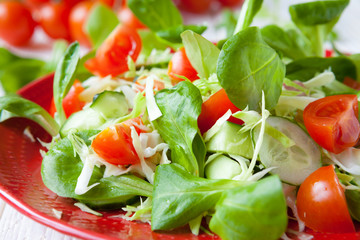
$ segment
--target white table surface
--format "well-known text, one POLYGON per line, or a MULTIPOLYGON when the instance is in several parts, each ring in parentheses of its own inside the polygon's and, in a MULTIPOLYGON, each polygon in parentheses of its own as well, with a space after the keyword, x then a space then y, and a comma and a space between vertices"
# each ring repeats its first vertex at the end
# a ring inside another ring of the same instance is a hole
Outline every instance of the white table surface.
MULTIPOLYGON (((63 234, 44 226, 21 214, 7 204, 0 198, 0 240, 74 240, 78 239, 63 234)), ((360 53, 360 5, 360 0, 351 0, 350 4, 345 11, 346 11, 335 28, 339 35, 339 38, 337 46, 342 51, 360 53)), ((300 0, 265 0, 264 2, 269 9, 270 12, 272 7, 276 13, 276 18, 279 19, 279 16, 283 18, 290 18, 287 14, 287 7, 290 3, 292 4, 298 2, 305 2, 300 0)), ((16 51, 24 55, 29 55, 29 51, 25 50, 16 51)))

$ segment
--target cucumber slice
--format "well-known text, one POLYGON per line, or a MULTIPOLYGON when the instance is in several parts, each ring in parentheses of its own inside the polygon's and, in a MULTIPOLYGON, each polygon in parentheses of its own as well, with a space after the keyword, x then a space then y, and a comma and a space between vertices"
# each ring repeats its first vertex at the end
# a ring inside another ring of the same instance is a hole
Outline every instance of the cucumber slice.
POLYGON ((129 106, 125 97, 123 93, 118 92, 114 91, 105 91, 95 96, 93 102, 90 107, 91 108, 98 112, 102 114, 105 119, 121 117, 126 115, 129 111, 129 106))
POLYGON ((238 133, 242 126, 237 124, 226 121, 221 128, 206 144, 207 150, 210 152, 220 152, 224 153, 229 154, 239 155, 246 158, 251 159, 253 155, 253 148, 250 133, 248 132, 242 133, 238 133))
MULTIPOLYGON (((321 167, 321 153, 318 146, 304 130, 298 125, 285 118, 279 117, 269 117, 266 122, 268 124, 280 131, 296 143, 290 147, 286 147, 277 140, 269 135, 265 133, 259 155, 260 160, 264 166, 268 168, 273 167, 277 167, 271 171, 271 173, 278 174, 281 180, 290 184, 296 185, 300 185, 305 179, 309 175, 320 167, 321 167)), ((256 127, 254 130, 254 137, 256 142, 259 135, 260 127, 256 127)))
POLYGON ((81 111, 77 112, 73 114, 66 120, 64 124, 61 128, 60 131, 60 135, 62 138, 67 136, 67 135, 71 129, 75 129, 79 131, 84 130, 94 129, 98 129, 101 126, 106 122, 104 118, 102 117, 100 113, 91 108, 88 108, 81 111))

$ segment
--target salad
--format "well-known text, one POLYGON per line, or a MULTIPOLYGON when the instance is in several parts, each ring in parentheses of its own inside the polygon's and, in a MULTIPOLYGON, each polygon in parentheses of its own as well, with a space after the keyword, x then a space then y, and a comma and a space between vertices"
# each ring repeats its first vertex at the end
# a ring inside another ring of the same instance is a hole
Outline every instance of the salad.
MULTIPOLYGON (((262 0, 245 0, 233 33, 223 40, 215 44, 203 37, 204 26, 184 25, 180 14, 171 0, 127 0, 127 6, 146 28, 139 31, 124 24, 88 29, 95 50, 81 57, 79 44, 75 42, 69 46, 56 68, 53 86, 53 98, 50 109, 46 110, 34 103, 15 95, 0 97, 1 120, 16 116, 28 118, 38 123, 53 137, 51 143, 42 143, 48 150, 44 151, 41 172, 44 184, 59 196, 76 199, 75 205, 85 211, 100 216, 102 211, 118 209, 125 213, 121 216, 130 221, 149 222, 153 231, 169 231, 187 225, 195 236, 201 231, 210 234, 215 233, 223 239, 288 239, 294 237, 311 240, 304 227, 323 233, 351 233, 356 231, 354 222, 360 221, 360 151, 357 147, 360 134, 358 104, 360 55, 344 55, 333 46, 330 56, 324 57, 324 42, 329 39, 333 28, 350 0, 314 1, 290 6, 289 10, 293 24, 288 30, 272 24, 261 28, 251 25, 262 4, 262 0), (296 222, 296 227, 288 228, 289 222, 296 222)), ((90 19, 102 16, 111 19, 111 13, 99 4, 92 12, 90 19)))

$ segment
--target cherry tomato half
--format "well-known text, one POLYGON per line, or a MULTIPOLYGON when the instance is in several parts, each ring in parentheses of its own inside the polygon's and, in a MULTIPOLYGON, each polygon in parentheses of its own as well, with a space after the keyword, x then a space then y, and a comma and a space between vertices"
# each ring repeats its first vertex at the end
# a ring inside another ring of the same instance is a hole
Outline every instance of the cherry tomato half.
POLYGON ((142 121, 140 117, 128 120, 122 123, 111 126, 105 129, 96 136, 91 145, 94 151, 101 157, 108 162, 112 164, 119 165, 126 165, 139 163, 140 161, 132 142, 131 131, 130 126, 134 126, 138 133, 138 134, 143 131, 137 127, 143 125, 142 121))
POLYGON ((2 1, 0 4, 0 36, 3 40, 12 45, 18 46, 26 44, 31 38, 33 34, 36 24, 32 17, 30 10, 22 3, 14 1, 2 1))
POLYGON ((348 210, 344 191, 339 182, 334 170, 334 166, 330 165, 331 166, 322 167, 310 174, 300 186, 297 196, 297 201, 296 203, 299 217, 304 222, 306 226, 314 230, 322 232, 337 233, 356 232, 348 210))
MULTIPOLYGON (((235 106, 229 99, 224 89, 221 89, 213 95, 202 104, 202 108, 201 113, 198 118, 198 125, 201 133, 203 134, 213 126, 219 118, 223 116, 229 109, 234 113, 241 110, 235 106)), ((243 121, 237 118, 231 116, 228 120, 231 122, 242 125, 243 121)))
POLYGON ((77 41, 82 45, 86 47, 91 47, 90 37, 88 35, 85 31, 85 24, 92 8, 94 4, 94 2, 90 1, 82 1, 74 6, 70 12, 69 21, 70 34, 72 39, 77 41))
POLYGON ((39 13, 40 17, 39 21, 40 25, 46 34, 52 38, 57 39, 61 38, 63 39, 70 40, 69 20, 70 10, 66 5, 61 2, 50 2, 43 5, 40 9, 39 13))
MULTIPOLYGON (((64 109, 65 114, 67 118, 72 114, 79 111, 83 109, 85 102, 81 101, 79 98, 80 93, 84 91, 84 89, 80 81, 76 80, 65 97, 64 98, 62 102, 62 105, 64 109)), ((50 115, 54 116, 56 109, 54 99, 53 97, 52 101, 51 106, 49 111, 50 115)))
POLYGON ((309 104, 304 110, 303 116, 305 125, 310 135, 320 146, 333 153, 339 153, 345 150, 346 148, 354 146, 358 141, 360 133, 360 125, 357 117, 358 115, 358 103, 356 95, 335 95, 322 98, 309 104))
POLYGON ((183 76, 192 81, 199 79, 197 72, 193 67, 190 62, 186 54, 185 49, 186 48, 182 47, 177 51, 176 51, 168 65, 168 74, 172 80, 172 83, 175 84, 179 82, 185 80, 182 78, 178 76, 183 76))
POLYGON ((124 25, 118 25, 97 50, 95 58, 88 60, 85 64, 89 71, 95 74, 103 77, 109 75, 116 76, 123 73, 129 69, 127 63, 129 55, 135 62, 141 50, 141 39, 138 33, 133 29, 124 25))

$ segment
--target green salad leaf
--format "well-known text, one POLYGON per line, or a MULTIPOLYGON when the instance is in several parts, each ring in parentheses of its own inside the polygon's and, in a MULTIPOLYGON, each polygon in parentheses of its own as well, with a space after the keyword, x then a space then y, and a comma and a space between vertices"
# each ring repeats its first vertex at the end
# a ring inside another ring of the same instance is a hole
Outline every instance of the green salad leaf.
POLYGON ((353 80, 355 80, 360 81, 360 54, 353 54, 348 57, 353 61, 353 62, 356 67, 357 77, 357 78, 353 80))
POLYGON ((221 51, 217 64, 217 74, 220 84, 225 90, 229 98, 238 108, 243 109, 247 106, 251 109, 256 110, 260 110, 260 106, 263 90, 265 95, 266 109, 270 110, 274 108, 280 96, 282 87, 283 80, 285 76, 285 66, 274 49, 267 45, 262 38, 259 28, 255 27, 250 27, 240 32, 229 39, 224 45, 221 51))
POLYGON ((176 26, 180 25, 183 23, 181 14, 174 4, 171 0, 128 0, 127 2, 128 6, 131 10, 141 22, 151 29, 152 31, 157 32, 163 30, 169 29, 176 26))
POLYGON ((55 136, 59 133, 59 127, 55 120, 53 119, 47 111, 37 104, 33 102, 15 95, 7 95, 0 98, 0 110, 2 111, 4 110, 16 115, 17 116, 27 118, 37 123, 45 129, 50 135, 55 136))
POLYGON ((166 230, 175 228, 186 224, 191 220, 196 218, 208 210, 213 208, 222 195, 224 190, 242 185, 242 183, 238 181, 226 180, 211 180, 194 176, 188 173, 186 170, 175 164, 159 165, 156 169, 153 196, 152 219, 152 230, 166 230))
MULTIPOLYGON (((60 196, 74 198, 92 207, 99 208, 109 207, 118 208, 127 203, 137 196, 152 196, 152 185, 144 180, 133 175, 128 175, 114 176, 103 178, 104 168, 99 168, 95 166, 89 184, 100 183, 81 196, 74 193, 78 177, 79 177, 83 167, 83 164, 78 155, 74 156, 74 150, 71 141, 66 137, 57 142, 47 153, 43 159, 41 171, 43 182, 48 188, 60 196)), ((76 133, 90 146, 89 138, 100 131, 94 130, 76 133)))
POLYGON ((255 16, 261 8, 263 1, 264 0, 245 0, 245 1, 242 6, 239 17, 234 33, 235 34, 246 28, 250 26, 255 16))
POLYGON ((220 52, 220 51, 214 44, 195 32, 189 30, 182 33, 181 35, 184 46, 185 46, 186 54, 191 64, 198 73, 201 78, 209 78, 212 74, 216 73, 216 65, 220 52))
POLYGON ((86 21, 85 30, 89 34, 92 44, 94 48, 98 48, 101 44, 118 24, 120 22, 118 18, 114 12, 108 7, 102 4, 96 4, 91 10, 88 17, 86 21))
POLYGON ((349 0, 329 0, 325 1, 317 1, 305 3, 302 3, 290 6, 289 11, 290 11, 291 19, 310 41, 312 46, 313 54, 320 57, 323 56, 323 44, 327 37, 330 32, 339 19, 343 11, 349 3, 349 0))
POLYGON ((80 50, 79 45, 76 41, 68 47, 65 54, 59 63, 54 76, 54 84, 53 88, 54 100, 58 115, 59 113, 60 124, 64 123, 66 119, 62 104, 62 100, 66 95, 71 87, 75 79, 74 77, 80 58, 80 50))
POLYGON ((311 48, 310 43, 298 30, 292 29, 286 31, 276 25, 268 25, 261 29, 261 33, 266 43, 277 51, 281 52, 285 56, 292 59, 298 59, 306 57, 312 55, 309 51, 311 48))
POLYGON ((360 192, 357 190, 346 190, 345 193, 346 201, 351 215, 355 220, 360 221, 360 192))
POLYGON ((23 58, 16 55, 12 53, 8 50, 4 48, 0 48, 0 81, 4 91, 7 93, 14 93, 18 90, 23 86, 32 81, 49 72, 45 69, 46 65, 44 61, 36 59, 30 58, 23 58))
POLYGON ((156 34, 160 37, 170 42, 177 43, 181 43, 182 41, 182 37, 179 35, 185 31, 190 31, 190 30, 199 34, 203 33, 207 28, 206 26, 188 25, 177 25, 179 26, 172 27, 168 29, 164 30, 157 31, 156 34))
POLYGON ((355 65, 353 61, 346 57, 341 56, 339 57, 326 58, 316 57, 312 57, 300 59, 293 61, 286 65, 286 77, 292 80, 306 81, 314 77, 317 73, 321 73, 326 70, 331 70, 335 75, 337 80, 342 82, 345 77, 350 77, 357 80, 357 70, 355 65))
POLYGON ((287 225, 287 207, 280 180, 278 176, 271 176, 249 185, 242 186, 225 191, 221 198, 215 206, 215 213, 209 223, 210 229, 217 234, 223 239, 227 239, 248 240, 248 239, 259 240, 266 239, 271 240, 275 240, 279 239, 286 229, 287 225))
POLYGON ((191 83, 186 81, 182 81, 173 88, 161 90, 155 96, 156 102, 163 115, 153 122, 156 128, 166 143, 168 143, 171 151, 171 159, 172 161, 181 165, 191 173, 197 176, 203 176, 205 155, 206 151, 205 145, 202 138, 199 134, 197 119, 201 111, 202 99, 199 90, 191 83))

